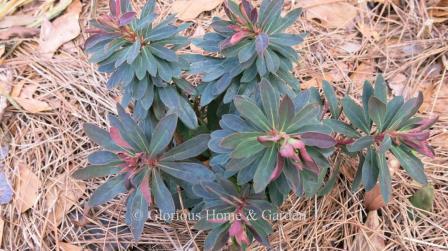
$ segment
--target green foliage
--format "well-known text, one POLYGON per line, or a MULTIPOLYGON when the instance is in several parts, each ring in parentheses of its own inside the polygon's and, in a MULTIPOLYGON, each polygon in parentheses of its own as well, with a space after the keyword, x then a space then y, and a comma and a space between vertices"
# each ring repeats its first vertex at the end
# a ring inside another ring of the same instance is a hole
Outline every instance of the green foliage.
POLYGON ((268 79, 281 94, 292 94, 298 90, 298 82, 291 73, 293 65, 300 58, 292 46, 302 43, 306 34, 294 34, 286 33, 285 30, 294 23, 301 13, 301 9, 296 9, 281 17, 281 12, 283 5, 283 0, 272 1, 268 0, 263 1, 259 10, 252 6, 251 1, 243 0, 238 4, 232 0, 225 0, 226 20, 214 16, 211 26, 214 31, 206 34, 203 38, 193 41, 198 46, 207 51, 220 53, 220 57, 211 57, 195 56, 189 57, 192 63, 190 72, 203 74, 203 79, 200 105, 205 106, 220 95, 224 95, 223 104, 231 103, 236 95, 241 94, 252 96, 256 91, 258 82, 263 78, 268 79))
POLYGON ((195 226, 196 229, 203 230, 210 230, 205 243, 205 250, 219 250, 225 246, 229 238, 233 240, 233 245, 240 247, 245 249, 255 240, 264 245, 269 246, 268 236, 272 231, 271 225, 266 219, 275 212, 274 208, 267 200, 263 193, 255 194, 250 185, 238 186, 227 180, 223 179, 219 179, 214 182, 208 182, 204 181, 194 185, 193 190, 197 195, 203 198, 201 214, 201 218, 195 226))
POLYGON ((154 128, 149 122, 138 125, 118 104, 118 117, 110 116, 109 119, 112 126, 108 131, 101 129, 94 125, 88 124, 84 126, 85 131, 89 138, 105 149, 94 152, 88 157, 90 165, 85 168, 76 171, 73 176, 78 179, 86 179, 116 175, 110 178, 93 193, 88 203, 89 208, 105 203, 120 194, 128 192, 127 203, 126 221, 132 230, 135 239, 139 239, 143 229, 143 223, 148 219, 148 206, 156 205, 162 214, 175 214, 175 203, 168 185, 172 179, 194 184, 202 180, 214 180, 214 174, 206 166, 190 160, 207 150, 208 134, 202 134, 176 146, 173 137, 177 122, 177 115, 169 114, 162 118, 154 128))
POLYGON ((332 130, 320 121, 320 104, 312 103, 296 108, 294 102, 287 96, 281 97, 267 80, 262 80, 259 85, 261 99, 259 104, 244 96, 236 96, 234 103, 238 114, 228 114, 223 116, 220 122, 222 129, 212 132, 209 148, 218 154, 215 158, 229 160, 223 165, 225 169, 225 175, 230 176, 237 174, 238 185, 242 185, 252 180, 255 193, 261 193, 268 187, 270 196, 278 192, 286 196, 292 190, 301 196, 304 191, 309 197, 313 195, 320 186, 329 166, 325 156, 331 152, 336 142, 330 134, 332 130))
POLYGON ((399 161, 401 165, 413 179, 426 186, 427 180, 421 160, 416 156, 415 152, 434 158, 434 153, 428 143, 429 133, 428 128, 437 121, 437 117, 429 118, 414 117, 423 101, 422 94, 405 102, 400 95, 387 102, 387 88, 383 78, 380 74, 376 79, 374 89, 368 81, 364 83, 362 99, 362 107, 349 97, 345 97, 342 103, 344 114, 350 121, 351 125, 333 121, 325 123, 336 132, 350 139, 346 148, 351 153, 359 152, 365 155, 362 166, 362 182, 368 191, 379 181, 383 198, 386 202, 390 199, 391 189, 391 179, 386 157, 386 152, 390 151, 399 161), (360 135, 358 130, 363 131, 360 135))
POLYGON ((168 111, 173 111, 177 113, 181 121, 192 130, 198 126, 196 115, 186 98, 178 90, 190 95, 196 95, 196 92, 189 83, 181 78, 181 73, 186 67, 186 61, 176 54, 176 50, 188 44, 188 39, 177 34, 189 27, 189 23, 178 26, 172 24, 175 20, 175 16, 169 16, 157 24, 152 23, 157 16, 154 12, 155 0, 150 0, 143 8, 139 18, 131 9, 129 1, 110 1, 110 14, 100 17, 90 23, 96 28, 90 30, 91 36, 86 40, 85 49, 90 56, 90 62, 99 64, 99 70, 103 72, 112 73, 106 85, 110 88, 121 87, 123 94, 122 105, 126 106, 131 100, 135 100, 135 115, 140 119, 147 118, 149 109, 153 108, 153 114, 159 119, 168 111))
MULTIPOLYGON (((103 148, 88 156, 89 166, 75 172, 74 177, 82 180, 101 177, 109 177, 92 195, 87 205, 93 207, 111 200, 120 194, 127 193, 125 218, 136 240, 141 236, 150 206, 158 208, 162 215, 172 215, 179 206, 178 197, 183 198, 183 206, 193 212, 202 212, 196 228, 209 231, 205 243, 205 250, 215 250, 226 247, 245 249, 255 240, 268 247, 268 236, 272 231, 270 222, 261 216, 268 211, 272 213, 292 192, 299 196, 322 196, 329 193, 338 180, 340 165, 348 159, 359 158, 358 169, 352 187, 354 191, 362 184, 369 191, 379 182, 384 201, 390 200, 392 179, 387 160, 389 153, 395 156, 410 176, 421 184, 427 184, 422 163, 416 152, 433 158, 434 154, 428 143, 429 128, 438 118, 420 118, 415 116, 422 102, 422 95, 406 101, 399 95, 388 102, 386 82, 380 74, 373 87, 367 80, 364 84, 360 104, 347 95, 340 101, 330 83, 324 81, 321 95, 315 87, 300 92, 298 82, 292 74, 292 65, 298 61, 298 53, 291 47, 302 42, 305 34, 292 34, 284 32, 301 14, 300 8, 281 16, 283 0, 263 0, 258 10, 247 0, 225 2, 226 20, 215 17, 211 25, 214 31, 195 41, 196 45, 216 56, 207 56, 187 54, 178 55, 177 50, 188 44, 188 40, 178 34, 187 28, 186 24, 174 25, 175 17, 171 16, 155 24, 155 0, 149 0, 139 15, 132 11, 128 0, 110 0, 110 14, 91 21, 94 28, 84 46, 92 62, 98 64, 100 71, 110 73, 108 88, 120 87, 123 95, 122 105, 127 106, 131 101, 132 116, 126 113, 121 105, 117 105, 118 117, 109 115, 110 129, 104 130, 94 125, 85 124, 84 128, 88 137, 103 148), (182 77, 182 70, 202 75, 202 80, 197 89, 182 77), (235 217, 222 219, 210 218, 210 212, 235 217), (334 166, 327 160, 337 152, 334 166), (200 102, 190 99, 200 95, 200 102), (253 211, 258 217, 248 217, 253 211), (178 117, 183 123, 177 123, 178 117)), ((428 207, 433 198, 424 191, 412 197, 411 202, 418 207, 428 207)))

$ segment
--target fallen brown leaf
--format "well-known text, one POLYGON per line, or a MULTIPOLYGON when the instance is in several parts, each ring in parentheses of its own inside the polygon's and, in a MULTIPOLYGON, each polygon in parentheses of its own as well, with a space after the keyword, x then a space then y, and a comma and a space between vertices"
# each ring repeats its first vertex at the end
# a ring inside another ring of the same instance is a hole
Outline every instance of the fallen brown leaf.
POLYGON ((362 85, 365 80, 373 81, 375 78, 375 67, 373 63, 368 61, 361 63, 355 70, 350 77, 350 78, 355 85, 363 86, 362 85))
POLYGON ((6 97, 10 94, 11 90, 11 86, 13 81, 13 71, 7 68, 0 68, 0 121, 4 113, 4 111, 8 104, 8 101, 6 97))
POLYGON ((376 184, 373 189, 365 193, 364 200, 364 205, 367 210, 370 211, 376 210, 381 208, 386 205, 385 204, 383 198, 381 194, 380 185, 378 184, 376 184))
POLYGON ((14 97, 13 99, 26 111, 32 113, 38 113, 52 110, 52 107, 46 102, 35 99, 28 98, 14 97))
POLYGON ((60 243, 59 243, 61 251, 81 251, 83 250, 82 247, 81 247, 71 244, 63 242, 62 242, 60 243))
POLYGON ((81 1, 75 0, 67 9, 66 13, 55 20, 51 23, 47 20, 43 21, 41 28, 39 46, 39 50, 42 55, 47 58, 51 58, 58 48, 65 43, 70 41, 75 38, 79 35, 81 30, 79 24, 79 16, 82 9, 81 1))
POLYGON ((15 196, 13 204, 21 214, 30 208, 37 202, 38 198, 38 191, 41 185, 39 178, 23 163, 19 161, 18 166, 18 172, 15 189, 15 196))
POLYGON ((19 26, 15 26, 10 28, 4 29, 0 31, 0 40, 7 40, 18 37, 21 38, 29 38, 34 36, 38 34, 39 30, 36 28, 23 27, 19 26))
POLYGON ((7 16, 3 18, 0 22, 0 29, 9 28, 9 27, 18 26, 26 26, 30 24, 36 20, 36 18, 32 16, 26 15, 16 15, 12 16, 7 16))
POLYGON ((398 96, 402 95, 408 80, 406 76, 407 75, 405 75, 401 73, 397 73, 388 80, 388 84, 394 96, 398 96))
POLYGON ((31 84, 24 86, 21 90, 19 97, 22 98, 28 99, 32 99, 34 94, 36 91, 38 87, 38 85, 36 84, 31 84))
POLYGON ((351 4, 346 2, 342 2, 323 0, 306 0, 298 2, 298 6, 305 8, 305 15, 307 19, 317 19, 321 21, 323 25, 329 28, 342 28, 351 24, 357 15, 357 11, 356 7, 351 4))
POLYGON ((360 230, 357 234, 355 238, 353 247, 349 250, 375 251, 381 251, 385 249, 385 241, 383 235, 383 231, 380 224, 379 217, 376 210, 368 212, 367 219, 364 225, 364 228, 360 228, 360 230))
POLYGON ((179 0, 174 2, 171 8, 171 13, 176 13, 179 19, 185 21, 190 21, 197 17, 203 12, 212 10, 219 6, 224 0, 179 0))
POLYGON ((61 223, 63 218, 77 202, 82 196, 86 188, 85 183, 76 181, 72 179, 68 173, 60 175, 53 180, 46 183, 45 187, 47 190, 44 201, 45 201, 45 205, 49 212, 47 217, 49 221, 53 226, 57 226, 61 223))

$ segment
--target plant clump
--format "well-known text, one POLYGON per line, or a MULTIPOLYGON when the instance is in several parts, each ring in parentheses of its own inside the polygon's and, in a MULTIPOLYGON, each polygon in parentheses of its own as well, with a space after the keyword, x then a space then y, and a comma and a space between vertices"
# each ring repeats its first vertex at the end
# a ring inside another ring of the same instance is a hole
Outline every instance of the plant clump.
POLYGON ((291 34, 285 31, 300 16, 301 10, 297 9, 282 16, 283 0, 263 0, 259 9, 248 0, 234 1, 228 0, 224 3, 227 19, 214 18, 211 25, 213 31, 193 43, 214 55, 177 54, 177 49, 188 46, 189 40, 179 34, 189 24, 174 25, 174 15, 155 23, 155 0, 146 2, 139 16, 131 9, 128 1, 110 0, 110 14, 90 22, 94 28, 85 45, 86 51, 102 72, 110 73, 108 88, 120 87, 123 95, 121 105, 117 105, 118 116, 109 115, 110 130, 105 130, 91 124, 84 125, 87 136, 102 148, 88 156, 89 166, 75 172, 74 177, 81 179, 109 177, 91 196, 86 207, 91 208, 111 200, 121 194, 127 194, 125 220, 137 241, 142 235, 149 208, 158 208, 161 215, 172 215, 180 208, 200 213, 200 218, 194 228, 209 231, 204 245, 206 250, 226 248, 246 249, 255 241, 269 248, 272 220, 260 216, 275 212, 291 193, 302 197, 323 196, 336 184, 341 159, 358 159, 360 163, 351 189, 356 191, 361 183, 368 192, 379 182, 384 202, 391 200, 391 176, 387 159, 394 155, 411 178, 425 186, 428 182, 420 154, 430 157, 436 155, 428 143, 431 127, 438 119, 415 116, 423 100, 422 94, 406 101, 401 95, 389 100, 385 81, 380 73, 373 85, 365 81, 360 105, 348 95, 339 100, 330 82, 323 81, 322 96, 317 88, 299 89, 299 85, 292 73, 292 65, 298 61, 298 55, 293 46, 301 43, 306 34, 291 34), (196 88, 183 77, 183 71, 201 75, 202 81, 196 88), (132 110, 130 115, 124 108, 132 110))

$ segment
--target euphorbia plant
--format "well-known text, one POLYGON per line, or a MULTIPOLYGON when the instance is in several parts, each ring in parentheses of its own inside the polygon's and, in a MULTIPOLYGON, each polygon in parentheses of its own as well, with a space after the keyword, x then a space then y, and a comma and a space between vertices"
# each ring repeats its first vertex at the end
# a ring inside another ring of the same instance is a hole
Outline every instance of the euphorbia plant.
MULTIPOLYGON (((344 114, 350 120, 351 126, 337 120, 326 121, 328 126, 345 137, 339 139, 341 144, 346 146, 347 151, 353 153, 359 153, 363 162, 355 180, 361 180, 367 192, 373 188, 379 179, 382 195, 385 201, 389 201, 391 192, 391 180, 390 173, 387 163, 387 153, 389 152, 397 158, 402 166, 412 178, 423 185, 427 185, 427 180, 421 160, 413 153, 416 152, 434 158, 434 153, 428 142, 429 134, 428 128, 437 121, 437 117, 427 118, 414 117, 423 102, 423 97, 421 93, 416 97, 405 102, 402 96, 396 96, 389 102, 387 98, 387 88, 383 78, 380 74, 375 81, 375 88, 367 81, 363 84, 362 107, 348 96, 344 97, 342 104, 344 114)), ((335 98, 332 107, 338 107, 335 98)))
POLYGON ((336 181, 338 167, 331 166, 328 160, 335 151, 351 158, 359 157, 361 164, 352 188, 362 182, 368 191, 379 181, 385 202, 390 199, 391 179, 386 160, 389 151, 396 156, 411 177, 423 184, 427 183, 422 164, 415 151, 433 158, 434 153, 428 144, 429 128, 437 118, 423 119, 414 116, 422 102, 422 95, 404 102, 403 97, 396 97, 388 102, 386 84, 380 75, 373 88, 367 81, 364 85, 361 106, 348 96, 340 104, 330 83, 323 82, 323 99, 316 88, 300 91, 297 80, 293 77, 292 66, 299 58, 292 46, 302 42, 304 34, 289 34, 284 31, 300 16, 300 8, 281 16, 283 0, 263 0, 258 10, 247 0, 236 2, 229 0, 224 3, 227 19, 214 18, 212 24, 213 31, 195 43, 206 51, 218 53, 212 56, 176 54, 177 49, 187 44, 187 38, 177 35, 189 25, 173 26, 174 17, 169 18, 153 25, 155 1, 151 0, 143 8, 139 17, 131 9, 128 1, 110 0, 111 14, 91 22, 95 27, 85 46, 93 62, 99 63, 101 71, 111 73, 108 87, 120 86, 123 93, 122 103, 126 105, 132 100, 133 116, 127 114, 121 106, 117 106, 118 117, 110 116, 111 129, 107 131, 90 124, 85 125, 86 134, 105 149, 89 155, 90 165, 74 173, 75 178, 84 179, 113 175, 92 194, 87 206, 93 207, 112 199, 121 193, 128 193, 126 204, 126 222, 131 228, 136 239, 140 238, 150 205, 158 208, 162 214, 173 215, 177 201, 171 194, 178 191, 186 209, 203 211, 196 228, 210 231, 205 242, 206 250, 216 250, 228 244, 245 249, 255 240, 268 247, 268 235, 272 230, 268 221, 260 217, 255 220, 248 216, 251 210, 262 216, 264 211, 279 206, 292 191, 298 196, 324 195, 336 181), (204 74, 197 90, 182 78, 182 70, 204 74), (193 110, 186 94, 193 96, 201 94, 200 109, 193 110), (238 217, 223 220, 207 217, 209 210, 238 217), (200 129, 192 130, 198 126, 196 112, 202 121, 200 129), (177 116, 188 128, 178 127, 177 116), (330 169, 333 175, 327 178, 330 169))
POLYGON ((317 103, 295 105, 287 95, 281 97, 268 81, 264 80, 259 83, 261 103, 260 107, 253 101, 247 97, 239 96, 235 98, 234 104, 239 114, 224 115, 220 123, 223 129, 213 132, 209 147, 213 151, 220 154, 218 158, 223 159, 228 163, 222 163, 228 176, 237 173, 238 184, 244 184, 253 180, 254 190, 258 193, 263 192, 270 183, 276 181, 277 185, 269 187, 269 191, 275 190, 274 197, 279 192, 286 196, 291 189, 299 195, 305 190, 309 196, 316 192, 313 186, 317 183, 321 183, 326 173, 328 166, 326 158, 332 151, 332 147, 337 143, 331 136, 331 129, 320 122, 321 112, 321 105, 317 103))
POLYGON ((193 187, 193 191, 199 196, 203 198, 202 209, 202 217, 195 226, 196 229, 205 230, 210 230, 204 245, 205 250, 218 250, 224 247, 231 238, 231 246, 236 246, 245 249, 255 240, 264 245, 269 246, 268 236, 272 231, 271 225, 267 222, 265 218, 270 216, 275 210, 271 204, 266 199, 264 193, 255 193, 250 185, 246 185, 239 187, 227 180, 219 179, 215 182, 209 182, 203 181, 197 184, 193 187))
POLYGON ((208 134, 199 135, 179 145, 175 145, 173 138, 177 123, 177 114, 168 114, 160 120, 154 128, 148 123, 139 125, 118 105, 118 117, 108 116, 112 127, 107 131, 91 124, 85 124, 84 129, 89 138, 104 149, 90 154, 88 158, 90 165, 75 172, 73 176, 79 179, 87 179, 115 175, 97 188, 87 203, 88 207, 94 207, 112 199, 121 193, 129 192, 126 205, 126 221, 132 230, 135 239, 139 239, 143 229, 143 225, 148 217, 148 206, 156 205, 160 210, 161 214, 171 215, 175 214, 175 204, 171 192, 167 186, 169 180, 173 180, 179 184, 185 184, 175 180, 179 180, 193 184, 202 180, 214 180, 214 174, 205 166, 198 161, 189 160, 199 155, 207 149, 208 134))
POLYGON ((281 15, 283 0, 272 1, 268 0, 262 1, 260 9, 254 8, 249 0, 243 0, 238 4, 232 0, 225 0, 224 5, 228 21, 214 16, 211 26, 215 32, 208 33, 195 44, 207 51, 220 53, 219 57, 194 57, 190 72, 203 74, 203 80, 200 106, 205 106, 224 92, 223 103, 230 103, 237 94, 253 95, 256 90, 256 84, 263 78, 267 78, 280 93, 287 93, 291 94, 298 90, 298 82, 291 73, 293 65, 299 58, 297 52, 291 47, 302 42, 305 34, 294 34, 286 33, 285 30, 294 23, 301 13, 301 9, 295 9, 283 17, 281 15))
POLYGON ((144 118, 148 115, 148 111, 152 108, 153 113, 159 120, 168 110, 176 112, 183 123, 190 128, 196 128, 198 124, 195 113, 187 99, 180 94, 177 89, 189 94, 195 94, 195 90, 188 82, 181 78, 181 74, 186 62, 176 54, 176 50, 188 44, 188 39, 177 34, 189 27, 189 23, 176 26, 172 24, 175 20, 174 16, 168 17, 157 24, 152 24, 156 16, 154 12, 155 0, 151 0, 143 7, 139 19, 132 10, 128 0, 111 0, 110 5, 110 14, 102 16, 90 23, 96 28, 88 30, 92 34, 85 43, 85 51, 91 55, 90 62, 98 63, 100 72, 112 73, 107 83, 107 88, 121 87, 123 95, 121 104, 126 106, 131 100, 135 100, 135 115, 139 118, 144 118))

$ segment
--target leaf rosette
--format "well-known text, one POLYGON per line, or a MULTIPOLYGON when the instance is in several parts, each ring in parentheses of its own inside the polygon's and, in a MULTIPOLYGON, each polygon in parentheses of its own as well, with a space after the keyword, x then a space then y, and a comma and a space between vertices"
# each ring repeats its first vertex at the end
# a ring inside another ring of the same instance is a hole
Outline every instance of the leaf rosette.
POLYGON ((254 191, 258 193, 263 192, 267 186, 272 199, 281 200, 292 190, 299 195, 305 193, 310 196, 316 193, 328 169, 327 157, 331 154, 336 141, 330 135, 332 131, 320 121, 321 109, 320 101, 309 103, 304 102, 304 95, 300 95, 293 101, 287 96, 281 97, 268 81, 262 80, 260 84, 260 106, 249 98, 242 96, 236 97, 234 103, 238 114, 227 114, 223 116, 220 122, 222 129, 212 133, 208 147, 218 155, 213 158, 221 161, 221 165, 225 167, 225 176, 231 176, 237 173, 237 180, 240 185, 253 180, 254 191))
MULTIPOLYGON (((407 172, 411 178, 424 185, 427 185, 427 178, 424 172, 424 166, 422 162, 414 153, 417 152, 429 157, 434 157, 434 153, 428 142, 430 134, 428 129, 437 121, 438 117, 426 118, 415 117, 423 101, 423 97, 420 92, 417 97, 404 101, 403 96, 397 96, 388 102, 386 84, 382 75, 378 75, 374 88, 370 82, 366 81, 363 87, 362 106, 357 104, 353 99, 346 95, 342 102, 343 112, 350 121, 350 125, 334 119, 326 121, 327 125, 344 137, 339 139, 339 143, 346 146, 346 150, 350 153, 357 153, 361 155, 361 163, 355 179, 356 188, 358 183, 362 183, 367 191, 371 190, 379 180, 382 195, 385 201, 389 201, 391 192, 391 182, 390 171, 387 164, 387 153, 389 152, 397 158, 401 165, 407 172)), ((335 99, 334 107, 338 106, 335 99)))
POLYGON ((191 185, 202 180, 214 180, 214 173, 194 158, 207 150, 207 143, 210 138, 208 134, 202 134, 192 138, 179 145, 174 145, 173 138, 177 123, 177 114, 169 114, 160 120, 154 128, 148 120, 138 125, 118 104, 118 117, 110 115, 109 119, 112 126, 108 131, 91 124, 85 124, 84 129, 89 138, 104 149, 90 154, 88 158, 90 164, 85 168, 77 170, 73 175, 75 178, 84 180, 99 177, 113 176, 95 190, 86 204, 90 207, 95 207, 108 201, 123 193, 128 193, 126 208, 126 221, 133 233, 134 237, 138 240, 143 230, 143 225, 148 217, 148 206, 157 206, 163 215, 173 215, 176 209, 174 199, 168 185, 171 180, 180 185, 185 184, 191 185))
POLYGON ((273 206, 266 200, 265 194, 256 194, 250 185, 245 185, 240 187, 225 179, 219 179, 215 182, 201 182, 193 186, 193 192, 198 196, 203 198, 201 216, 194 228, 201 230, 210 230, 205 241, 204 246, 204 250, 219 250, 225 246, 231 238, 233 245, 245 249, 255 240, 265 246, 269 246, 268 236, 272 231, 271 225, 265 218, 272 214, 275 210, 273 206))
POLYGON ((209 52, 219 53, 220 57, 192 57, 191 72, 203 74, 201 106, 206 105, 224 93, 223 103, 230 103, 237 94, 253 95, 256 90, 256 84, 263 78, 267 78, 279 92, 291 94, 298 91, 298 82, 291 72, 294 63, 298 61, 299 57, 297 53, 292 47, 303 42, 305 34, 296 34, 286 33, 285 30, 294 23, 301 13, 301 9, 296 9, 281 17, 283 0, 274 1, 268 0, 263 1, 259 10, 253 6, 248 0, 243 0, 238 4, 231 0, 227 0, 224 6, 228 20, 215 17, 211 25, 214 31, 206 34, 202 38, 192 42, 209 52))
POLYGON ((112 73, 106 85, 110 89, 121 86, 123 92, 122 105, 127 105, 131 100, 135 100, 135 115, 143 120, 148 114, 150 108, 159 120, 168 111, 175 111, 183 123, 190 128, 196 128, 198 124, 195 112, 185 97, 179 94, 178 90, 190 95, 197 95, 196 91, 191 84, 181 78, 182 70, 188 69, 188 64, 176 53, 177 49, 181 48, 188 44, 188 39, 177 34, 190 26, 186 23, 179 26, 172 24, 175 20, 175 16, 169 16, 157 24, 153 23, 157 16, 154 11, 156 0, 148 1, 142 10, 139 17, 131 8, 128 0, 110 0, 110 14, 102 16, 90 22, 94 28, 89 30, 92 35, 85 41, 85 50, 90 56, 90 62, 98 64, 101 72, 112 73))

